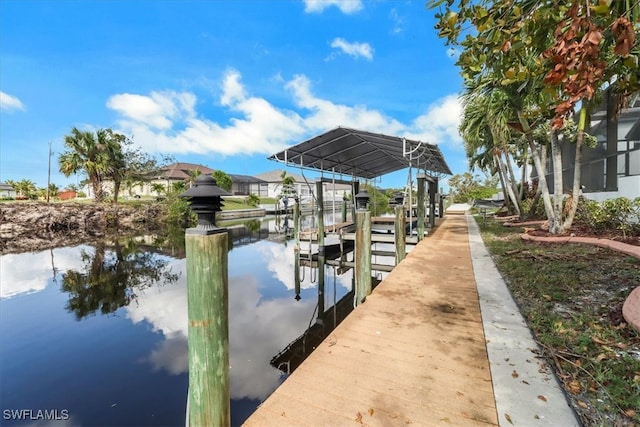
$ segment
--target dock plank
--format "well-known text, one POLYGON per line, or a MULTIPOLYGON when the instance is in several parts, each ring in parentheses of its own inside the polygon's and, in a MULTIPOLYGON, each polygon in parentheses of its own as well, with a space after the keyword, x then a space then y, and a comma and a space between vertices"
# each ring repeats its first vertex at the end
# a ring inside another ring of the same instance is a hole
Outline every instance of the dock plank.
POLYGON ((469 251, 465 217, 453 216, 444 220, 433 233, 417 245, 407 256, 377 287, 362 305, 358 306, 256 411, 247 421, 247 426, 292 425, 368 425, 372 426, 417 425, 438 425, 485 426, 498 425, 497 415, 480 309, 469 251))

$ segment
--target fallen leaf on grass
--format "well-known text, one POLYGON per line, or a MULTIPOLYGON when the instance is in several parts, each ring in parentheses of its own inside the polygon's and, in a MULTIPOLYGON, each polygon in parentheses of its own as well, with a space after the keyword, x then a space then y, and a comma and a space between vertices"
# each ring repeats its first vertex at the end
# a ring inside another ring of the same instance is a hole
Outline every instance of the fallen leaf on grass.
POLYGON ((625 410, 624 413, 627 417, 632 418, 636 416, 636 414, 635 410, 631 409, 627 409, 629 410, 625 410))
POLYGON ((607 342, 602 340, 597 337, 593 336, 591 338, 593 342, 600 345, 604 345, 608 344, 607 342))
POLYGON ((572 394, 576 394, 580 393, 581 389, 581 385, 580 384, 577 380, 573 380, 567 384, 567 388, 572 394))
POLYGON ((588 407, 587 403, 583 402, 585 401, 578 400, 577 402, 578 406, 579 406, 584 409, 587 409, 588 407))

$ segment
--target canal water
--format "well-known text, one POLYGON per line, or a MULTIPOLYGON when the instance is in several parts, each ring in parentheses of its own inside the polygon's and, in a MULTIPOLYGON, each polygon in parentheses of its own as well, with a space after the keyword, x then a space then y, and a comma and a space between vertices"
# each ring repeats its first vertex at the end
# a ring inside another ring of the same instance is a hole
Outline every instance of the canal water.
MULTIPOLYGON (((0 425, 37 426, 184 426, 188 382, 186 267, 181 233, 175 239, 153 236, 106 240, 95 243, 20 254, 9 254, 0 256, 0 425)), ((228 224, 232 247, 229 253, 230 386, 232 425, 240 425, 284 379, 291 368, 286 351, 296 351, 295 341, 322 317, 317 310, 319 299, 317 276, 310 267, 301 267, 300 299, 296 298, 294 274, 294 244, 290 238, 290 223, 271 218, 228 224), (277 355, 279 370, 270 363, 277 355)), ((352 271, 338 274, 335 267, 325 269, 325 290, 321 298, 328 311, 336 301, 348 296, 352 286, 352 271)), ((312 226, 312 220, 306 218, 304 226, 312 226)))

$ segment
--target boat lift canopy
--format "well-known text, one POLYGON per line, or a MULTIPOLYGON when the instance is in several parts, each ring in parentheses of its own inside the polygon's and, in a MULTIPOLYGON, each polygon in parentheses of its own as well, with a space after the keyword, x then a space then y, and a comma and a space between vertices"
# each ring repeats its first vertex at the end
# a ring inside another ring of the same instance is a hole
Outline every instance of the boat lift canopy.
POLYGON ((393 172, 410 167, 423 170, 428 173, 435 175, 444 174, 452 174, 438 146, 422 142, 399 137, 362 131, 343 127, 339 127, 293 146, 269 157, 269 159, 283 162, 287 165, 337 173, 367 179, 372 179, 393 172))

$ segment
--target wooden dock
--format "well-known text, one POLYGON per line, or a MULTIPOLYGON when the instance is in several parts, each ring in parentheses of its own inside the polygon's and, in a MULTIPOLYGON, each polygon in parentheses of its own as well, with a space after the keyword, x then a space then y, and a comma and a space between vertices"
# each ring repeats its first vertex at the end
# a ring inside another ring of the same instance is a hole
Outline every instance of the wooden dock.
POLYGON ((432 426, 477 426, 498 425, 496 409, 478 297, 471 261, 465 216, 452 215, 445 218, 431 235, 418 244, 409 254, 377 287, 364 303, 356 308, 255 412, 244 425, 249 426, 337 426, 348 425, 391 426, 421 425, 432 426))

